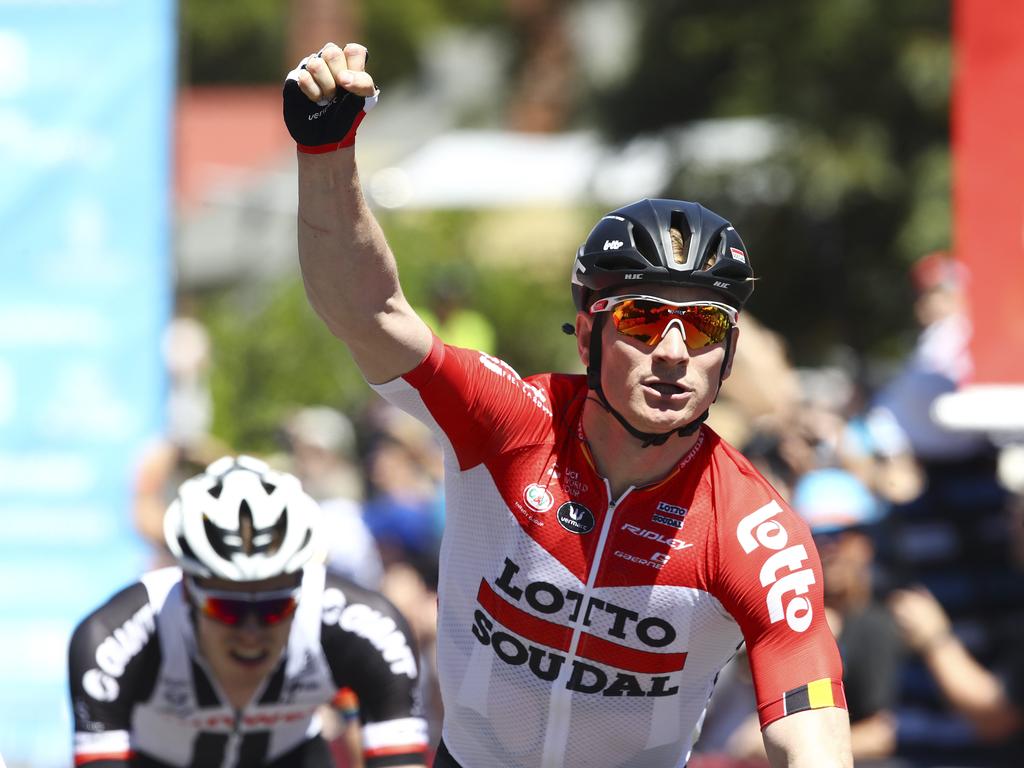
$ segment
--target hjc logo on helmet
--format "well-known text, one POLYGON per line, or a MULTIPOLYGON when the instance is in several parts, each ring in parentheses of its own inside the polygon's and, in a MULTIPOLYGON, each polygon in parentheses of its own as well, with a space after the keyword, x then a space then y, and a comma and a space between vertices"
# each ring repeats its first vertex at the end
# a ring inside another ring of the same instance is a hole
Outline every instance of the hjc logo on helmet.
POLYGON ((812 569, 800 567, 808 560, 808 553, 802 543, 788 547, 789 533, 779 521, 773 519, 783 508, 774 500, 742 518, 736 529, 737 538, 745 553, 749 554, 761 546, 776 552, 765 560, 760 570, 760 581, 763 588, 771 585, 766 597, 770 620, 774 624, 784 618, 788 626, 796 632, 803 632, 811 625, 813 610, 810 600, 803 596, 816 580, 812 569), (783 605, 783 596, 788 593, 797 595, 783 605), (780 578, 779 570, 786 567, 790 572, 780 578))

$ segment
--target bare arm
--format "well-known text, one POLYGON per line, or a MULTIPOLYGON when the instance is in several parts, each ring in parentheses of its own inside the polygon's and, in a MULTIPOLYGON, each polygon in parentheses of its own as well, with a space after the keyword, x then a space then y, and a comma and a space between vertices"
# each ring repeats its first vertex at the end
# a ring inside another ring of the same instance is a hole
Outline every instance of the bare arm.
POLYGON ((1009 701, 1006 691, 998 678, 978 663, 953 633, 946 613, 931 593, 922 588, 895 591, 890 599, 890 608, 908 645, 920 655, 943 694, 953 707, 973 724, 981 737, 989 741, 1001 741, 1024 727, 1024 714, 1009 701))
MULTIPOLYGON (((310 303, 334 335, 346 343, 364 375, 372 383, 381 383, 395 378, 414 368, 429 352, 432 336, 426 324, 416 315, 401 291, 395 259, 377 222, 367 206, 360 187, 353 147, 322 154, 298 153, 298 249, 303 280, 310 303)), ((374 83, 365 70, 366 49, 356 44, 347 45, 344 51, 329 43, 320 58, 311 59, 298 81, 301 91, 313 101, 332 97, 339 86, 364 97, 374 93, 374 83)))
POLYGON ((796 713, 772 722, 762 731, 765 747, 772 768, 851 768, 853 764, 851 752, 849 720, 846 711, 835 706, 796 713))

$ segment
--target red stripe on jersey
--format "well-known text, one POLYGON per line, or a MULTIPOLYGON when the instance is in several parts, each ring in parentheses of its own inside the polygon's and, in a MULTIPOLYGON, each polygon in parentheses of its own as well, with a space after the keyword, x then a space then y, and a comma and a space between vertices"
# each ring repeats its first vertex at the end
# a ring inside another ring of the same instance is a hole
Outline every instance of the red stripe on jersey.
POLYGON ((94 753, 75 755, 74 761, 76 766, 82 766, 92 762, 108 760, 113 761, 128 761, 134 758, 134 752, 130 750, 123 751, 100 753, 94 753))
POLYGON ((420 756, 425 754, 428 745, 424 744, 412 744, 385 746, 369 749, 364 749, 364 757, 371 758, 404 754, 420 756))
MULTIPOLYGON (((572 634, 571 629, 537 617, 509 603, 498 595, 485 580, 481 580, 477 598, 480 605, 496 620, 525 639, 565 652, 569 650, 572 634)), ((582 633, 577 650, 578 656, 617 668, 637 673, 668 673, 682 669, 687 653, 656 653, 630 648, 587 633, 582 633)))
POLYGON ((524 638, 567 653, 571 642, 572 629, 534 616, 509 603, 497 595, 486 581, 482 579, 477 597, 479 604, 494 618, 502 624, 524 638))
POLYGON ((656 653, 630 648, 584 632, 579 644, 578 653, 582 657, 632 672, 646 674, 669 673, 681 670, 685 663, 687 653, 656 653))

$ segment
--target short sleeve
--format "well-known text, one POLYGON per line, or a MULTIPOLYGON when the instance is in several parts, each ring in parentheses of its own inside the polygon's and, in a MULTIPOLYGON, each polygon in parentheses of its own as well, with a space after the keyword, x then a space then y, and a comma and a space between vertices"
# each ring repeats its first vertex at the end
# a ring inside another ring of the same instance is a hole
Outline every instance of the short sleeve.
POLYGON ((740 626, 747 645, 762 727, 784 716, 811 709, 846 706, 842 677, 842 665, 837 645, 825 619, 820 561, 807 525, 780 500, 765 492, 743 494, 738 500, 746 513, 724 518, 717 530, 717 560, 712 581, 716 596, 740 626))

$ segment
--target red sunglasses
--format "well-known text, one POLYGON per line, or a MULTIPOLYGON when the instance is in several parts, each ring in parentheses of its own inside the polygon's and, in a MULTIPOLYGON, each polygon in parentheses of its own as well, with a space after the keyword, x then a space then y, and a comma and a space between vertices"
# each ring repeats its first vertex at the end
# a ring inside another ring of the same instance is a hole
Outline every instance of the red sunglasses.
POLYGON ((208 590, 198 586, 193 578, 187 581, 186 586, 190 601, 201 614, 226 625, 235 626, 243 622, 246 616, 253 614, 261 625, 272 626, 280 623, 292 616, 297 608, 301 587, 263 592, 240 592, 225 590, 208 590))
POLYGON ((614 326, 618 332, 653 347, 658 344, 672 322, 679 322, 687 348, 692 351, 723 342, 738 318, 736 310, 728 305, 712 301, 674 302, 646 295, 631 294, 603 298, 596 301, 590 306, 590 313, 610 312, 614 326))

